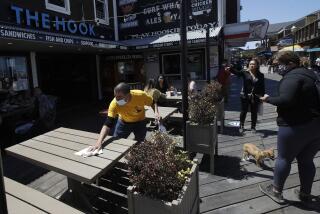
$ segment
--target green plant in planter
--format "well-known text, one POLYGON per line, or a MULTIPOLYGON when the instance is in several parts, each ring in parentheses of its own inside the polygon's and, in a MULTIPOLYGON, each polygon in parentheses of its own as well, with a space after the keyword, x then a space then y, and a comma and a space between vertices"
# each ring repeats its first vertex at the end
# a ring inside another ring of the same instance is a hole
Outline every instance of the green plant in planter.
POLYGON ((190 97, 189 104, 189 108, 188 112, 189 114, 189 118, 192 123, 196 123, 202 125, 208 124, 212 123, 216 114, 216 103, 220 102, 223 98, 221 90, 221 84, 215 81, 214 81, 209 84, 206 85, 202 91, 194 94, 194 95, 190 97))
POLYGON ((151 139, 134 147, 126 157, 128 161, 129 176, 130 180, 135 187, 135 191, 151 198, 167 201, 171 201, 177 199, 182 189, 182 188, 190 174, 190 169, 192 165, 192 161, 189 160, 187 154, 175 148, 175 143, 166 133, 154 132, 151 137, 151 139))

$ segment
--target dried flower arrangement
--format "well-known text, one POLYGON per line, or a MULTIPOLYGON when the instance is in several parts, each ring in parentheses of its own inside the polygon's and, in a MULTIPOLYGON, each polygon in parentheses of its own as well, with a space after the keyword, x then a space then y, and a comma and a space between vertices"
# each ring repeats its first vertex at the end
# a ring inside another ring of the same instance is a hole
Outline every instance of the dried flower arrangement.
POLYGON ((221 88, 221 84, 213 80, 210 84, 206 85, 202 91, 200 92, 195 93, 191 98, 190 96, 188 114, 189 112, 189 118, 192 123, 196 123, 202 125, 209 124, 213 122, 216 114, 216 104, 221 101, 223 97, 222 94, 221 88))
POLYGON ((135 187, 135 191, 151 198, 167 201, 171 201, 177 199, 187 179, 190 175, 190 170, 193 162, 188 157, 187 153, 176 149, 175 143, 166 133, 158 132, 154 132, 150 138, 150 140, 135 146, 126 157, 128 161, 129 176, 130 180, 135 187))
POLYGON ((223 98, 222 90, 222 86, 219 82, 215 81, 211 81, 209 85, 208 83, 201 92, 203 97, 209 101, 207 102, 216 103, 220 102, 223 98))

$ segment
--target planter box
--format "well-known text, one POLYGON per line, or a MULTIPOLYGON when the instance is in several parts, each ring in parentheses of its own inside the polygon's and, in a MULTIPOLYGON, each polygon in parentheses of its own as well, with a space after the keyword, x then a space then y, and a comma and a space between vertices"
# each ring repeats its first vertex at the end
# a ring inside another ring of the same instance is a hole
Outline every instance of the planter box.
POLYGON ((224 109, 224 99, 223 99, 218 103, 216 105, 217 109, 217 113, 216 114, 217 120, 219 123, 220 129, 220 133, 223 133, 224 123, 225 114, 224 109))
POLYGON ((192 152, 197 152, 207 154, 211 155, 210 156, 210 171, 213 175, 214 171, 214 158, 215 150, 217 143, 217 127, 216 116, 215 119, 213 123, 209 125, 203 125, 191 124, 190 121, 187 121, 186 126, 186 150, 192 152))
POLYGON ((191 169, 191 176, 186 182, 182 189, 182 193, 177 200, 173 200, 172 202, 165 202, 161 200, 157 200, 141 195, 137 192, 134 191, 134 186, 129 186, 127 190, 128 200, 128 213, 131 214, 199 214, 199 198, 198 165, 194 164, 191 169))

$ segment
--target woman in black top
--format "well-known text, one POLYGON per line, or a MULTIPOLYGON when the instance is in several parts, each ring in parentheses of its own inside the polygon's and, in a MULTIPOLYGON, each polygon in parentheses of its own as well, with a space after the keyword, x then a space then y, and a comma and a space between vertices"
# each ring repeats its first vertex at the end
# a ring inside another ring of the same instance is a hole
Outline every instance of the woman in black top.
POLYGON ((249 66, 247 70, 238 71, 232 68, 231 67, 230 72, 234 74, 243 78, 243 85, 242 89, 240 93, 241 102, 240 125, 239 132, 242 134, 244 130, 244 125, 245 119, 248 111, 249 105, 251 110, 251 121, 252 119, 251 127, 251 131, 255 132, 256 127, 258 107, 261 102, 259 97, 264 95, 265 93, 264 75, 260 72, 258 60, 254 59, 249 62, 249 66))
POLYGON ((312 70, 308 70, 302 67, 299 67, 300 61, 299 57, 292 52, 283 52, 278 56, 279 66, 282 70, 283 78, 280 82, 279 87, 278 96, 270 97, 267 95, 261 97, 261 100, 276 106, 278 115, 277 119, 277 123, 279 127, 277 142, 278 156, 275 164, 273 184, 265 186, 260 185, 260 190, 272 199, 280 204, 285 203, 282 194, 284 184, 289 174, 292 161, 296 158, 297 160, 301 185, 300 190, 296 189, 295 193, 300 200, 307 205, 315 199, 310 195, 315 172, 315 166, 313 162, 315 155, 320 149, 320 101, 315 84, 316 77, 312 70))
POLYGON ((165 76, 160 75, 157 80, 157 82, 155 88, 159 90, 160 92, 165 94, 168 90, 169 87, 167 82, 165 78, 163 77, 165 76))

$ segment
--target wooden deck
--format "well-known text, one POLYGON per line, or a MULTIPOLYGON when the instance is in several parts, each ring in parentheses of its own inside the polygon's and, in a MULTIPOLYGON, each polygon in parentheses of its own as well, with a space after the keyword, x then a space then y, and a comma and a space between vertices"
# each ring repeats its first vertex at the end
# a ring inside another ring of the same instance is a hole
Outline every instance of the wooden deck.
MULTIPOLYGON (((258 116, 257 133, 253 134, 248 130, 244 136, 238 136, 236 128, 228 126, 228 122, 239 121, 239 100, 238 95, 241 83, 239 79, 233 77, 230 103, 226 106, 225 131, 224 135, 219 135, 219 156, 216 161, 216 171, 215 175, 211 175, 206 172, 200 172, 200 195, 202 202, 200 205, 200 212, 204 214, 224 213, 228 214, 275 213, 316 213, 320 212, 320 204, 317 210, 312 211, 304 209, 297 201, 293 194, 293 189, 300 185, 296 160, 292 165, 290 175, 287 180, 285 185, 284 196, 294 203, 287 205, 281 206, 274 202, 266 196, 261 193, 258 187, 258 184, 271 182, 273 177, 274 160, 265 161, 266 166, 262 169, 256 166, 254 162, 242 161, 242 147, 243 143, 253 143, 262 149, 276 146, 278 128, 275 122, 276 116, 275 107, 268 104, 264 105, 264 112, 263 116, 258 116)), ((275 94, 280 77, 277 75, 266 74, 266 90, 268 94, 275 94)), ((312 190, 314 195, 320 195, 320 153, 318 153, 315 159, 317 170, 312 190)), ((249 113, 245 124, 245 128, 250 128, 251 119, 249 113)))
MULTIPOLYGON (((266 161, 264 169, 258 168, 253 162, 245 161, 241 161, 242 149, 242 144, 250 142, 255 144, 261 148, 268 148, 276 145, 277 127, 275 121, 276 115, 275 108, 270 105, 265 105, 263 116, 258 116, 257 133, 253 134, 248 130, 244 136, 238 136, 237 128, 231 126, 232 122, 239 120, 239 111, 240 107, 239 98, 239 92, 241 85, 241 79, 234 77, 232 80, 232 85, 229 102, 226 106, 225 127, 223 135, 219 135, 219 155, 216 159, 216 172, 214 176, 209 173, 209 159, 205 156, 200 167, 199 181, 201 202, 200 207, 200 212, 204 214, 219 213, 237 214, 244 213, 248 214, 253 213, 298 213, 318 213, 320 209, 317 211, 304 210, 297 202, 290 205, 280 206, 264 195, 259 191, 258 184, 271 182, 273 174, 274 161, 266 161)), ((7 157, 4 163, 5 171, 6 175, 44 193, 56 198, 60 198, 68 203, 66 195, 67 181, 65 177, 59 174, 53 172, 49 172, 12 158, 7 157)), ((127 213, 126 196, 126 188, 129 183, 126 173, 126 169, 120 164, 114 170, 109 172, 102 180, 103 187, 108 193, 104 198, 99 196, 97 200, 97 206, 104 207, 103 211, 99 209, 99 213, 127 213), (112 197, 112 201, 105 198, 112 197)), ((296 162, 293 162, 290 174, 286 182, 284 194, 286 198, 296 202, 292 190, 300 185, 296 162)), ((268 94, 274 94, 276 90, 280 77, 276 75, 266 74, 266 86, 268 94)), ((317 171, 313 187, 313 195, 320 195, 320 157, 318 153, 315 159, 317 171)), ((250 128, 250 114, 247 115, 246 127, 250 128)))

